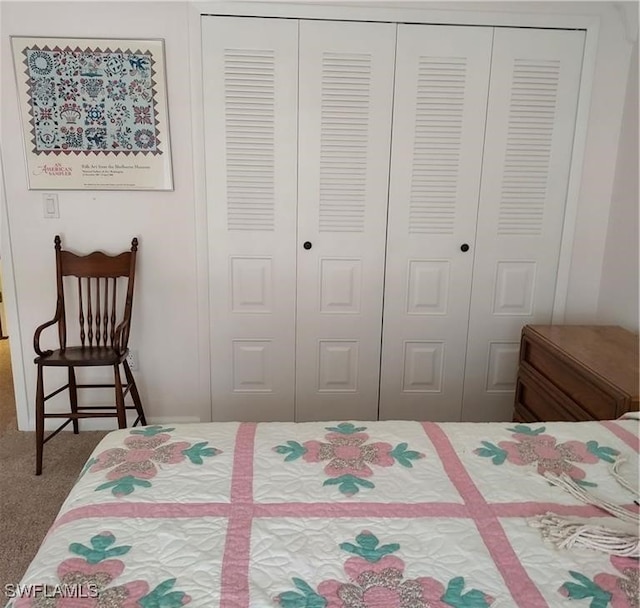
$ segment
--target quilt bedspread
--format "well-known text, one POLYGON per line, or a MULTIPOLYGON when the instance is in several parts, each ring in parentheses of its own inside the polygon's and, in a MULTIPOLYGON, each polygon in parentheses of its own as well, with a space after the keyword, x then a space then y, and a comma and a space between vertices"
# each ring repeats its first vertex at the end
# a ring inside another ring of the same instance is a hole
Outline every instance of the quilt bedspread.
POLYGON ((13 608, 177 608, 181 606, 216 608, 448 608, 579 606, 597 608, 638 606, 638 561, 585 549, 560 550, 544 540, 530 520, 548 512, 592 523, 616 523, 615 519, 550 484, 540 473, 565 473, 592 493, 633 510, 633 495, 614 480, 609 469, 618 454, 627 459, 620 472, 635 484, 638 472, 638 422, 631 419, 605 422, 519 424, 497 423, 342 422, 338 423, 223 423, 160 425, 110 432, 94 451, 9 605, 13 608))

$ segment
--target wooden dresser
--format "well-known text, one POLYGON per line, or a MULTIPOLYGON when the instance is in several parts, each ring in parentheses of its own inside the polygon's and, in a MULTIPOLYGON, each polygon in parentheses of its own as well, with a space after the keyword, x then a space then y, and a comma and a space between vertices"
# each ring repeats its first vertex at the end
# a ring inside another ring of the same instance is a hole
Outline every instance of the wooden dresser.
POLYGON ((515 399, 514 420, 519 422, 600 420, 614 419, 628 411, 639 409, 639 371, 638 336, 620 327, 613 326, 530 325, 523 327, 515 399))

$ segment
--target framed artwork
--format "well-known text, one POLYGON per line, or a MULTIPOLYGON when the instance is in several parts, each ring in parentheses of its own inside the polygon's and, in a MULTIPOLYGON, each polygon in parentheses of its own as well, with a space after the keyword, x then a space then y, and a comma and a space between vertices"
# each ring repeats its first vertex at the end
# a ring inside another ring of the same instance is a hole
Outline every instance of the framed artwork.
POLYGON ((11 39, 24 138, 29 188, 36 190, 173 190, 163 40, 46 38, 13 36, 11 39))

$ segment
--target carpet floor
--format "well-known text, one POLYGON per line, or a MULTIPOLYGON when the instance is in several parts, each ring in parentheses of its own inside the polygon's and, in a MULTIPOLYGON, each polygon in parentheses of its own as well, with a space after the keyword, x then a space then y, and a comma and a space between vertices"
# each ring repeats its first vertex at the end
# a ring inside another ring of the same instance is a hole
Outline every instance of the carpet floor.
POLYGON ((0 555, 0 605, 4 604, 3 592, 5 584, 19 582, 37 550, 89 455, 107 432, 87 431, 77 434, 63 432, 45 445, 43 474, 37 478, 34 474, 35 460, 35 433, 7 429, 0 435, 0 537, 2 544, 0 555))

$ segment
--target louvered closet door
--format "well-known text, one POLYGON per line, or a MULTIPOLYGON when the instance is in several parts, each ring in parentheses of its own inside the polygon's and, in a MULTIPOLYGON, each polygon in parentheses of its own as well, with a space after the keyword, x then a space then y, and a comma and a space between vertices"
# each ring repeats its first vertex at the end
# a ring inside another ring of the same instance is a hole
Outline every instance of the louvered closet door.
POLYGON ((475 259, 463 409, 463 420, 511 420, 521 328, 525 323, 549 323, 551 319, 573 141, 584 41, 584 32, 497 28, 495 36, 475 259))
POLYGON ((215 17, 204 17, 202 23, 203 88, 206 147, 206 177, 209 238, 212 416, 214 420, 292 420, 294 415, 295 325, 295 234, 296 220, 298 23, 292 20, 215 17))
POLYGON ((297 348, 296 387, 296 420, 377 419, 386 221, 396 25, 390 24, 302 21, 300 25, 300 49, 299 138, 297 348), (310 243, 311 249, 304 249, 304 242, 310 243))
POLYGON ((399 25, 398 38, 386 275, 380 417, 386 419, 457 420, 460 416, 475 233, 489 76, 492 36, 492 28, 399 25), (466 253, 459 249, 464 242, 472 246, 466 253))

